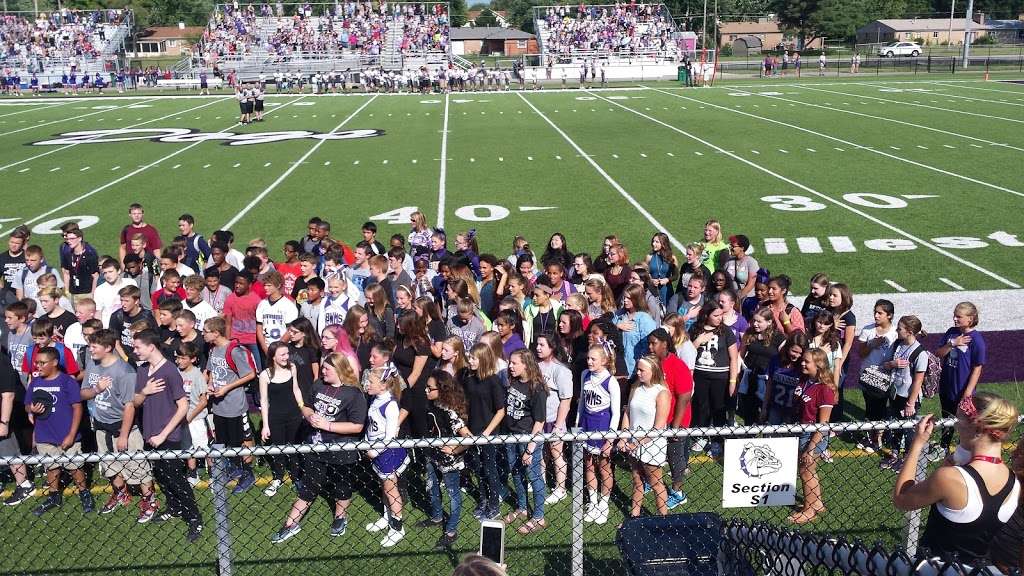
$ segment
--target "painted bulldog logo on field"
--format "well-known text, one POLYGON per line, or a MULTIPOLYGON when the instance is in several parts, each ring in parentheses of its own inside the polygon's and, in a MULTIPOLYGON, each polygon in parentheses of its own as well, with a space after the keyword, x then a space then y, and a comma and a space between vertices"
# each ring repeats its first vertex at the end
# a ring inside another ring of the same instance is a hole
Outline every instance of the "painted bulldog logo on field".
POLYGON ((79 144, 96 144, 145 140, 166 143, 192 143, 204 141, 222 141, 223 145, 240 146, 306 139, 323 141, 350 140, 383 136, 385 132, 379 129, 358 129, 324 133, 302 130, 251 133, 216 132, 212 133, 201 132, 197 129, 181 128, 126 128, 124 129, 76 131, 56 135, 53 139, 30 143, 35 146, 45 146, 79 144))

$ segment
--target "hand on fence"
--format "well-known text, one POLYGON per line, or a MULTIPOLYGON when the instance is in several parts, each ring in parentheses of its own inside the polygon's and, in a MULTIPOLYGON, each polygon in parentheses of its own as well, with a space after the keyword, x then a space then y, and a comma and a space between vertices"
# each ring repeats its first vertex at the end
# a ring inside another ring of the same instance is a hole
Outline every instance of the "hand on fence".
POLYGON ((915 443, 923 444, 927 442, 934 430, 935 426, 933 419, 933 415, 927 414, 919 421, 915 428, 916 435, 914 439, 915 443))

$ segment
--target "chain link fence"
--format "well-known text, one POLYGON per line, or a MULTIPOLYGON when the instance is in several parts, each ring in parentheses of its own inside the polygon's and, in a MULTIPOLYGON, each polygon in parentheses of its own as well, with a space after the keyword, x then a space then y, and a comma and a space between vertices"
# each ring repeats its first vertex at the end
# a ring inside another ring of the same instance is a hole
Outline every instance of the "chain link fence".
MULTIPOLYGON (((660 513, 708 513, 722 523, 726 543, 744 537, 746 549, 736 544, 752 571, 718 573, 787 573, 765 565, 758 551, 765 543, 739 527, 780 530, 867 542, 881 550, 903 549, 913 559, 922 523, 922 512, 901 513, 891 505, 890 494, 897 471, 881 467, 881 456, 854 447, 859 436, 876 431, 897 437, 913 428, 913 422, 685 429, 404 440, 383 444, 360 442, 204 450, 41 456, 0 459, 0 468, 22 462, 38 472, 42 467, 84 467, 97 512, 87 513, 69 478, 61 506, 36 514, 47 497, 43 488, 19 504, 0 508, 0 525, 4 526, 0 574, 122 573, 183 574, 373 573, 382 569, 423 575, 448 574, 463 555, 479 550, 481 518, 505 520, 505 558, 511 575, 618 575, 633 570, 629 552, 650 543, 629 530, 631 514, 648 521, 660 513), (817 465, 824 510, 808 523, 797 526, 787 519, 795 512, 787 506, 723 508, 723 454, 719 447, 723 438, 791 437, 816 430, 831 438, 829 450, 817 465), (103 472, 143 460, 162 470, 162 483, 169 473, 185 477, 187 465, 198 467, 198 479, 188 482, 204 527, 194 542, 189 539, 189 503, 178 501, 158 486, 159 512, 146 522, 139 484, 116 495, 103 472), (641 461, 661 462, 673 443, 688 451, 686 470, 642 465, 641 461), (250 461, 256 472, 255 486, 236 477, 242 461, 250 461)), ((917 467, 920 479, 946 452, 933 444, 932 457, 917 467)), ((856 574, 840 565, 821 569, 856 574)))

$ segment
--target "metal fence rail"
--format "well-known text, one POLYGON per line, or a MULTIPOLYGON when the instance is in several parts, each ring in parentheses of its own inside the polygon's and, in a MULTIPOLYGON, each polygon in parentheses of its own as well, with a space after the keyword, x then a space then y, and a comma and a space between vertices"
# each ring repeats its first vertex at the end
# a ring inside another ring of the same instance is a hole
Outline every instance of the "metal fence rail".
MULTIPOLYGON (((692 445, 686 474, 678 476, 687 499, 669 513, 700 511, 783 529, 789 508, 722 508, 722 467, 710 451, 716 439, 790 436, 817 429, 843 438, 875 430, 902 432, 913 426, 913 421, 832 425, 741 427, 481 437, 394 441, 386 444, 359 442, 184 451, 127 452, 59 457, 37 455, 0 459, 0 468, 10 464, 83 466, 92 473, 89 489, 99 510, 115 494, 103 474, 113 464, 129 462, 170 463, 184 468, 184 459, 208 463, 192 491, 205 527, 197 542, 188 542, 186 524, 178 517, 156 517, 140 525, 140 489, 130 487, 120 506, 105 514, 85 514, 72 481, 63 492, 63 505, 37 516, 32 512, 46 497, 43 490, 19 505, 0 508, 0 522, 9 536, 0 541, 0 574, 137 573, 197 574, 362 573, 383 569, 447 575, 462 555, 477 550, 480 524, 473 511, 490 501, 487 490, 497 489, 501 500, 498 518, 507 517, 506 558, 513 574, 622 574, 627 570, 616 544, 617 526, 629 517, 634 489, 630 457, 618 450, 610 458, 614 484, 610 492, 588 489, 587 441, 675 439, 692 445), (405 449, 408 460, 394 491, 382 491, 380 460, 371 466, 366 453, 405 449), (299 498, 312 503, 297 532, 279 543, 272 542, 299 498), (543 476, 523 462, 521 455, 531 441, 547 462, 543 476), (249 458, 256 473, 255 487, 238 491, 237 469, 249 458), (292 473, 271 497, 274 459, 292 473), (441 454, 441 449, 463 449, 464 471, 441 454), (529 518, 538 518, 542 506, 546 528, 519 533, 529 518), (342 515, 334 500, 346 496, 349 487, 352 497, 342 515), (386 501, 400 511, 401 531, 395 530, 398 513, 384 514, 386 501), (592 508, 607 493, 605 518, 592 508), (552 458, 551 447, 561 444, 564 460, 552 458), (558 482, 565 482, 565 496, 552 497, 558 482), (383 544, 395 531, 403 534, 393 546, 383 544), (340 535, 335 517, 347 517, 347 525, 340 535), (452 501, 461 500, 461 512, 452 515, 452 501), (441 535, 455 531, 456 536, 446 543, 441 535), (336 465, 347 454, 354 463, 336 465), (531 517, 515 514, 525 506, 531 517)), ((896 472, 879 468, 879 457, 852 448, 847 441, 834 441, 830 461, 818 466, 827 511, 802 530, 914 548, 921 514, 896 512, 888 498, 896 472)), ((656 515, 657 483, 643 499, 643 515, 656 515)), ((183 516, 181 503, 169 502, 167 492, 157 491, 162 510, 183 516)), ((664 467, 664 482, 671 484, 670 468, 664 467)))

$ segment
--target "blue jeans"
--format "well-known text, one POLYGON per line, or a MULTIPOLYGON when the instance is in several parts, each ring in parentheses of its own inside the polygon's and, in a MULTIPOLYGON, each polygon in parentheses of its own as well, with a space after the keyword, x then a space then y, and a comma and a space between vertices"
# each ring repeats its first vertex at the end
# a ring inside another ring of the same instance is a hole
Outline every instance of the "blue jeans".
POLYGON ((534 509, 531 519, 544 519, 544 507, 546 496, 546 486, 544 477, 541 467, 544 445, 536 444, 528 468, 523 462, 523 455, 527 452, 528 443, 507 444, 507 453, 511 476, 517 499, 516 510, 528 510, 528 504, 527 479, 531 483, 533 490, 534 509))
MULTIPOLYGON (((496 514, 500 509, 501 499, 507 494, 507 489, 503 484, 499 470, 499 456, 504 449, 502 445, 483 445, 470 452, 473 469, 478 479, 479 501, 478 506, 482 509, 496 514)), ((504 462, 507 458, 500 458, 504 462)))

